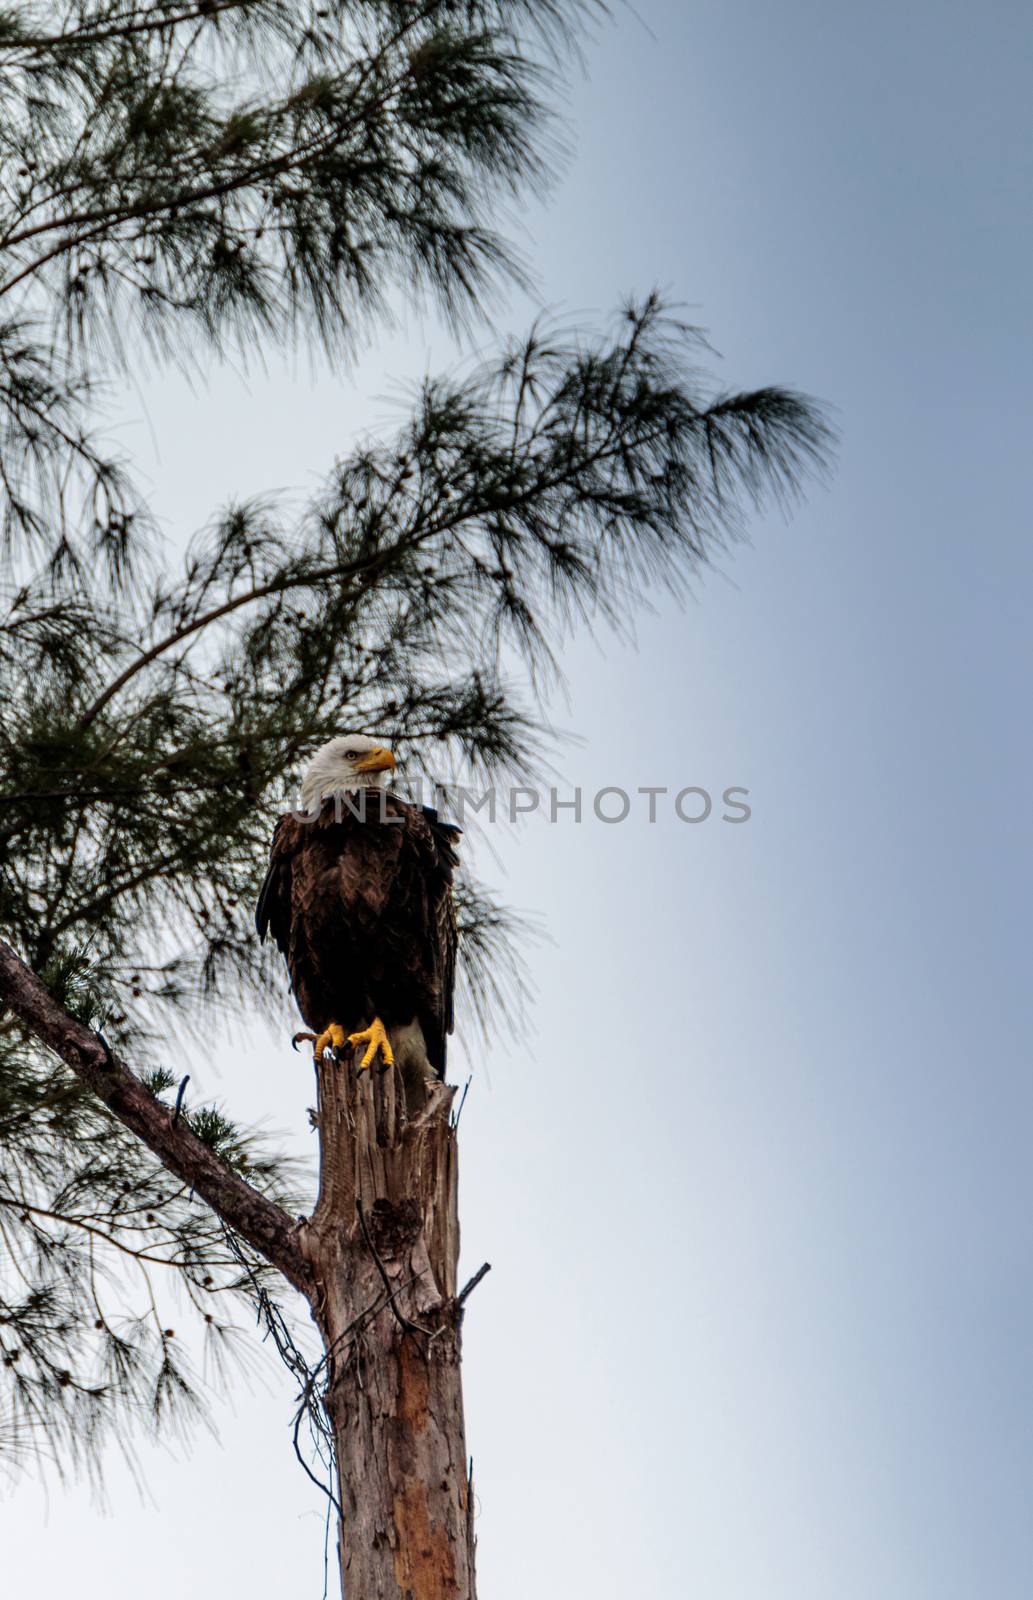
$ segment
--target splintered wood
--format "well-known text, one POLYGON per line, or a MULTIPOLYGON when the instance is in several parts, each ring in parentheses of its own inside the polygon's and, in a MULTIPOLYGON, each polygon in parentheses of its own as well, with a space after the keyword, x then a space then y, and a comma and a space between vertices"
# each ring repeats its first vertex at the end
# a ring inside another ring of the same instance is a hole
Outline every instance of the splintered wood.
POLYGON ((425 1104, 414 1108, 396 1069, 370 1075, 350 1061, 320 1063, 318 1070, 321 1167, 318 1203, 298 1239, 316 1285, 314 1314, 330 1357, 325 1403, 335 1435, 342 1511, 340 1554, 346 1600, 475 1600, 473 1520, 460 1380, 461 1304, 456 1294, 459 1246, 456 1133, 449 1120, 455 1089, 436 1082, 427 1087, 425 1104))

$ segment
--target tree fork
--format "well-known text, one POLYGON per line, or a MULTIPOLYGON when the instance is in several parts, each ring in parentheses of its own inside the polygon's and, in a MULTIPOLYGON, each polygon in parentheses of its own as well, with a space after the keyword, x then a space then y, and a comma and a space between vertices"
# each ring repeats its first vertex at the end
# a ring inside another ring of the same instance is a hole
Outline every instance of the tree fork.
POLYGON ((313 1216, 300 1232, 299 1243, 315 1284, 314 1314, 327 1354, 328 1379, 324 1400, 336 1446, 341 1517, 339 1549, 344 1600, 475 1600, 473 1502, 467 1463, 460 1370, 462 1302, 458 1294, 457 1134, 449 1116, 455 1089, 435 1082, 426 1091, 426 1104, 413 1112, 398 1070, 359 1073, 354 1059, 317 1064, 321 1189, 313 1216))
POLYGON ((0 1000, 91 1089, 126 1126, 305 1295, 324 1340, 328 1373, 324 1402, 333 1432, 338 1467, 342 1588, 346 1600, 475 1600, 472 1484, 468 1475, 460 1371, 462 1304, 487 1267, 458 1295, 457 1133, 449 1116, 456 1089, 437 1082, 416 1089, 422 1104, 414 1111, 397 1067, 384 1074, 357 1071, 360 1051, 350 1061, 318 1064, 320 1186, 313 1217, 296 1222, 227 1167, 111 1053, 101 1036, 69 1014, 10 946, 0 939, 0 1000))

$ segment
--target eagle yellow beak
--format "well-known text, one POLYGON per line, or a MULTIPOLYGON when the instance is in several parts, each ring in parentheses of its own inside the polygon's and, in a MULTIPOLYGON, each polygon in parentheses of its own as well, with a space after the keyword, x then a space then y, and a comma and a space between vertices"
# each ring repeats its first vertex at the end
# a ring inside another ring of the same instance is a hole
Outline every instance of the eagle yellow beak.
POLYGON ((378 747, 355 763, 356 772, 369 773, 396 769, 396 761, 391 751, 384 747, 378 747))

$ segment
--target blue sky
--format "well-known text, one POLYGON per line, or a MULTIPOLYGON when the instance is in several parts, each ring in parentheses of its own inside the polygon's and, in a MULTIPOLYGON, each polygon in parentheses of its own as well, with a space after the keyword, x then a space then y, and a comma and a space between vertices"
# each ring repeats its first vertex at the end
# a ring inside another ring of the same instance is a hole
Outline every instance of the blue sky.
MULTIPOLYGON (((746 826, 633 817, 620 827, 531 820, 484 866, 517 905, 540 912, 552 940, 530 953, 539 995, 530 1033, 475 1056, 462 1143, 465 1260, 495 1266, 471 1302, 466 1334, 467 1418, 480 1495, 480 1585, 483 1596, 663 1600, 1024 1600, 1032 1588, 1031 1445, 1029 830, 1029 523, 1030 15, 1019 5, 640 2, 601 30, 568 102, 576 152, 554 197, 522 219, 542 301, 562 311, 602 316, 622 293, 659 284, 712 334, 723 385, 791 384, 827 399, 842 437, 837 473, 790 521, 766 514, 681 611, 664 601, 637 621, 637 645, 577 639, 566 654, 571 690, 556 719, 582 736, 560 761, 566 784, 748 786, 754 814, 746 826)), ((53 1573, 43 1587, 129 1600, 145 1558, 152 1600, 230 1584, 262 1597, 322 1589, 322 1511, 289 1454, 290 1393, 272 1368, 266 1389, 240 1389, 189 1457, 149 1456, 150 1505, 114 1465, 111 1520, 97 1519, 84 1492, 49 1499, 53 1573)), ((148 379, 124 436, 143 454, 173 535, 191 532, 229 493, 309 483, 385 406, 389 382, 448 354, 443 334, 410 318, 343 377, 292 368, 218 377, 207 397, 169 376, 148 379)), ((183 1056, 203 1088, 303 1139, 309 1088, 282 1037, 226 1066, 183 1056)), ((4 1515, 5 1563, 38 1581, 44 1497, 29 1487, 4 1515)), ((511 299, 499 326, 523 327, 535 306, 511 299)))

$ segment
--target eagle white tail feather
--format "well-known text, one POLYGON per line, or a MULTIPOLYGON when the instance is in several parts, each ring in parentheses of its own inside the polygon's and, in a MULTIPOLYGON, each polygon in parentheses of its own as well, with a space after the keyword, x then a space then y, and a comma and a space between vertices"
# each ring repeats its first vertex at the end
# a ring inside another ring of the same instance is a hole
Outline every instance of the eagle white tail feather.
POLYGON ((425 1108, 428 1087, 437 1081, 437 1076, 428 1058, 424 1033, 416 1017, 407 1024, 390 1026, 387 1030, 395 1056, 395 1062, 404 1082, 407 1115, 412 1116, 425 1108))

